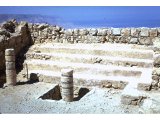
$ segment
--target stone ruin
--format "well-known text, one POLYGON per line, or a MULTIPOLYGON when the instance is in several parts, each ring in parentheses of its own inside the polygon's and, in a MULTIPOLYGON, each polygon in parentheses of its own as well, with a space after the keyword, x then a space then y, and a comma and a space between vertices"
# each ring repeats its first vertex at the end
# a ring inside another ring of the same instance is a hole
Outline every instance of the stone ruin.
POLYGON ((0 81, 2 86, 6 81, 5 69, 7 72, 7 67, 5 63, 5 50, 10 48, 15 49, 17 78, 17 82, 22 82, 30 80, 37 80, 40 82, 44 82, 58 84, 60 83, 62 69, 70 68, 74 70, 73 81, 74 85, 78 86, 95 87, 106 88, 123 89, 123 92, 121 96, 121 103, 131 105, 129 104, 135 105, 140 104, 143 99, 148 97, 143 93, 147 91, 158 90, 160 87, 160 39, 160 28, 148 28, 144 27, 140 28, 93 28, 71 29, 65 29, 62 27, 56 25, 42 24, 36 24, 24 22, 17 22, 16 20, 12 20, 0 24, 0 58, 1 56, 0 65, 0 81))

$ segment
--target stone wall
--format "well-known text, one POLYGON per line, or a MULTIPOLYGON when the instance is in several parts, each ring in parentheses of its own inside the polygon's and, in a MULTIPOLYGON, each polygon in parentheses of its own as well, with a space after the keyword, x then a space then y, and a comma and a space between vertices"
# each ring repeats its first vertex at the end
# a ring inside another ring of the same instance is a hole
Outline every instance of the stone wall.
POLYGON ((152 79, 153 79, 152 86, 153 89, 157 89, 160 88, 160 35, 160 28, 107 28, 97 28, 69 29, 65 29, 59 26, 54 25, 42 24, 35 24, 23 22, 18 23, 14 20, 0 24, 0 58, 1 56, 0 65, 0 73, 5 71, 5 65, 4 52, 6 48, 14 48, 17 56, 21 51, 21 50, 27 46, 32 44, 49 42, 56 43, 89 43, 107 43, 105 42, 118 43, 135 44, 144 45, 149 45, 153 47, 155 52, 154 59, 154 67, 152 79))
POLYGON ((61 27, 57 26, 53 26, 46 24, 29 24, 29 26, 31 33, 32 39, 34 40, 35 44, 38 43, 50 42, 55 43, 73 43, 71 44, 78 43, 88 43, 86 44, 93 43, 104 43, 108 42, 115 43, 119 43, 134 44, 152 46, 154 50, 154 65, 152 79, 153 79, 151 89, 156 89, 160 88, 160 28, 148 28, 144 27, 138 28, 93 28, 73 29, 65 29, 61 27))
POLYGON ((160 88, 160 39, 156 39, 153 44, 154 52, 155 53, 154 56, 154 66, 152 76, 152 81, 153 79, 152 84, 152 89, 155 89, 156 90, 160 88))
POLYGON ((21 23, 16 22, 16 20, 13 20, 5 22, 1 24, 0 25, 0 59, 1 57, 0 64, 0 74, 4 73, 5 69, 5 49, 10 48, 14 48, 15 50, 16 55, 18 55, 21 51, 22 49, 31 44, 31 39, 30 32, 28 28, 28 23, 24 22, 19 22, 21 23))
POLYGON ((155 39, 160 37, 160 28, 116 28, 103 28, 97 29, 93 28, 79 29, 67 29, 65 30, 64 28, 57 26, 53 26, 46 24, 31 24, 29 25, 32 35, 32 39, 34 39, 35 43, 51 42, 56 43, 56 42, 65 43, 106 43, 104 42, 119 43, 137 44, 144 45, 152 45, 155 40, 155 39))

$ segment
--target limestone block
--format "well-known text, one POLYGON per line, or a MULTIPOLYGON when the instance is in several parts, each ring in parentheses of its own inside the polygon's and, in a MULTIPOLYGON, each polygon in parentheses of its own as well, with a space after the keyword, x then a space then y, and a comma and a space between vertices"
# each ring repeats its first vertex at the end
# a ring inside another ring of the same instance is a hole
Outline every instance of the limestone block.
POLYGON ((112 34, 118 36, 122 35, 121 34, 121 29, 119 28, 113 28, 112 30, 112 34))
POLYGON ((107 29, 98 29, 98 31, 97 35, 100 36, 106 36, 107 34, 107 29))
POLYGON ((150 37, 157 37, 158 33, 156 28, 151 28, 149 34, 150 32, 150 37))
POLYGON ((153 75, 157 75, 160 76, 160 68, 154 68, 152 73, 153 75))
POLYGON ((124 36, 115 36, 118 37, 119 42, 118 40, 118 42, 123 43, 129 43, 130 39, 130 37, 124 36))
POLYGON ((128 37, 129 35, 130 37, 131 32, 130 28, 123 28, 121 31, 121 35, 124 36, 128 37))
POLYGON ((42 30, 48 27, 49 27, 49 25, 44 23, 40 24, 37 28, 40 30, 42 30))
POLYGON ((158 81, 159 81, 159 77, 160 78, 158 75, 152 75, 152 79, 158 81))
POLYGON ((149 35, 149 29, 147 28, 142 28, 140 34, 141 37, 148 37, 149 35))
POLYGON ((74 29, 73 31, 74 35, 79 35, 79 29, 74 29))
POLYGON ((147 37, 140 37, 139 42, 141 45, 152 45, 153 43, 151 38, 147 37))
POLYGON ((158 81, 157 80, 153 80, 151 84, 152 84, 152 87, 158 87, 158 81))
POLYGON ((62 28, 61 27, 56 25, 55 27, 55 31, 60 31, 62 28))
POLYGON ((89 34, 93 36, 96 36, 98 32, 98 30, 93 28, 91 30, 90 28, 89 34))
POLYGON ((130 43, 133 44, 137 44, 138 42, 138 38, 131 38, 130 43))
POLYGON ((156 37, 155 37, 153 41, 154 50, 156 51, 160 50, 160 38, 156 37))
POLYGON ((160 65, 160 54, 155 54, 154 57, 154 65, 160 65))
POLYGON ((68 37, 69 36, 73 35, 73 30, 71 29, 67 29, 66 31, 65 29, 65 33, 68 37))
POLYGON ((138 37, 140 32, 139 29, 135 28, 131 28, 131 36, 134 37, 138 37))
POLYGON ((110 82, 109 82, 105 84, 101 87, 107 88, 111 88, 112 87, 112 83, 110 82))
POLYGON ((34 37, 38 37, 39 33, 38 32, 34 32, 33 35, 34 37))
POLYGON ((79 34, 83 36, 83 35, 87 35, 89 33, 87 29, 79 29, 79 34))

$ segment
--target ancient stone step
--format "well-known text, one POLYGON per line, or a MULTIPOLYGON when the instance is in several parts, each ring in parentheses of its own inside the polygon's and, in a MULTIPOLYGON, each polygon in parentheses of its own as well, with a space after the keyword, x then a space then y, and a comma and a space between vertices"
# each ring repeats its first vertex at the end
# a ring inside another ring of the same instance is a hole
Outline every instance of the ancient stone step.
POLYGON ((83 44, 74 45, 70 44, 65 45, 57 44, 53 44, 49 43, 51 44, 38 45, 30 48, 30 51, 38 51, 42 53, 59 53, 59 54, 63 53, 78 54, 95 55, 109 56, 120 57, 136 58, 143 59, 152 59, 153 57, 153 50, 147 49, 133 49, 133 48, 122 45, 121 47, 120 44, 118 48, 118 46, 110 46, 107 44, 102 45, 90 44, 91 45, 83 44))
POLYGON ((147 99, 147 93, 146 95, 144 91, 139 91, 137 88, 137 82, 133 82, 133 81, 129 83, 124 89, 121 95, 121 103, 127 105, 140 105, 143 101, 146 97, 147 99))
POLYGON ((29 70, 46 70, 59 71, 64 68, 70 68, 74 69, 75 73, 84 72, 87 74, 98 74, 112 76, 130 76, 140 77, 143 70, 145 70, 145 68, 128 67, 117 66, 111 65, 92 64, 77 63, 73 63, 57 61, 41 60, 26 60, 25 63, 27 63, 28 69, 29 70))
POLYGON ((83 63, 90 63, 90 64, 94 63, 98 63, 106 65, 110 65, 125 66, 132 66, 143 67, 147 68, 148 67, 152 67, 153 65, 153 60, 143 59, 132 58, 122 57, 103 56, 95 55, 78 54, 74 54, 62 53, 61 54, 57 53, 38 53, 32 52, 34 53, 28 52, 26 55, 26 59, 32 59, 49 60, 65 62, 69 62, 78 63, 76 62, 83 63))
MULTIPOLYGON (((74 73, 73 78, 74 85, 81 86, 93 86, 104 87, 108 85, 108 84, 112 84, 108 87, 112 87, 116 89, 124 89, 124 88, 128 83, 128 82, 132 81, 136 81, 140 79, 139 78, 133 77, 116 76, 112 76, 98 75, 94 74, 78 73, 74 73)), ((58 84, 60 83, 61 76, 61 72, 56 72, 44 70, 31 70, 30 69, 29 74, 31 80, 36 79, 37 79, 41 82, 44 82, 58 84)))

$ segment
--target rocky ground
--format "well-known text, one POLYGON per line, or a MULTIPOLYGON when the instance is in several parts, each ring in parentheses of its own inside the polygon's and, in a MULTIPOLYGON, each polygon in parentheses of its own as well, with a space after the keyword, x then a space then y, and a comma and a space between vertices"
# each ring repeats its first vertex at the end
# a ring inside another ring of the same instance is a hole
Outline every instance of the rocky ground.
POLYGON ((37 82, 38 83, 28 84, 21 84, 14 87, 0 88, 0 113, 52 113, 59 114, 66 113, 70 113, 95 114, 93 113, 100 114, 127 114, 132 113, 136 114, 141 113, 160 113, 160 105, 159 103, 160 99, 160 95, 157 90, 157 92, 152 92, 149 99, 148 97, 141 106, 132 106, 122 105, 120 102, 121 90, 103 88, 94 88, 78 101, 70 102, 65 102, 62 100, 43 100, 39 97, 41 96, 56 86, 55 84, 51 84, 47 83, 37 82))

